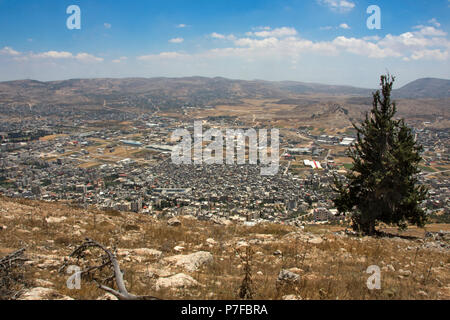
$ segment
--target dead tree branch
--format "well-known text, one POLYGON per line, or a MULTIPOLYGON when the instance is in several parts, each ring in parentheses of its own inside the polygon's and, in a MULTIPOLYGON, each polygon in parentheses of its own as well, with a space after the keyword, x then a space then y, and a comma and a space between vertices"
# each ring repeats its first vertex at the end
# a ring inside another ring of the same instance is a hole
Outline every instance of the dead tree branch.
POLYGON ((105 253, 101 257, 101 264, 90 266, 81 271, 79 275, 87 277, 96 284, 101 289, 116 296, 120 300, 159 300, 158 298, 151 296, 137 296, 129 293, 125 285, 123 277, 123 273, 120 269, 120 267, 116 257, 112 252, 101 244, 93 240, 87 238, 84 243, 79 246, 73 251, 58 272, 63 272, 67 266, 70 258, 74 258, 78 260, 86 258, 86 252, 91 248, 97 248, 103 251, 105 253), (95 277, 96 271, 101 271, 110 268, 113 273, 113 275, 106 278, 107 279, 100 280, 95 277), (114 279, 118 290, 116 290, 104 284, 104 282, 108 282, 114 279))
POLYGON ((0 299, 15 299, 21 292, 23 286, 27 284, 24 278, 23 272, 18 272, 17 269, 23 267, 23 265, 28 259, 24 257, 25 248, 22 248, 0 259, 0 299))

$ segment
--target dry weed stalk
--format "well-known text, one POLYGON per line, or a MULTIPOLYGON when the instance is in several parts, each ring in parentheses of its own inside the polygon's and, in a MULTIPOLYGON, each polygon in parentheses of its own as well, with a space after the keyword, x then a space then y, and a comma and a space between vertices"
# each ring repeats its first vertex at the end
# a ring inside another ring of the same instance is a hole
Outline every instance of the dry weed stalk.
POLYGON ((242 249, 238 249, 236 250, 241 260, 242 266, 243 264, 244 277, 242 281, 241 285, 239 289, 239 297, 242 299, 246 299, 250 300, 253 299, 254 295, 252 275, 252 270, 251 266, 254 253, 250 246, 245 246, 245 251, 242 249))

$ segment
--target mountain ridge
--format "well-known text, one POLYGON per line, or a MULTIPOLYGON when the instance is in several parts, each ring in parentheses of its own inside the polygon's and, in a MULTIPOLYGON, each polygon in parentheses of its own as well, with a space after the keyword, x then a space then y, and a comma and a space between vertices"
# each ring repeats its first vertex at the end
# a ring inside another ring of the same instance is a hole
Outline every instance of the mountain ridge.
MULTIPOLYGON (((43 82, 29 79, 0 82, 0 104, 7 105, 34 105, 38 104, 61 105, 85 103, 98 104, 103 104, 104 101, 123 105, 132 100, 143 105, 158 105, 166 108, 176 108, 182 105, 200 106, 239 103, 244 99, 282 99, 291 98, 301 95, 314 95, 371 97, 375 89, 369 89, 343 85, 329 85, 325 84, 291 81, 239 80, 216 77, 212 78, 196 76, 192 77, 172 78, 166 77, 144 78, 140 77, 75 79, 43 82)), ((450 98, 450 80, 435 78, 422 78, 413 81, 393 91, 393 97, 401 99, 450 98)))

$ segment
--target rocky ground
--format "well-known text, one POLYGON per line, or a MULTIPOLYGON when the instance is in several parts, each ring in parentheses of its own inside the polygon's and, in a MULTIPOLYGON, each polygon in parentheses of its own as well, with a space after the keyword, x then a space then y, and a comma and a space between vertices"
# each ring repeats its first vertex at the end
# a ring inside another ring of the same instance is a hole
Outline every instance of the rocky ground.
MULTIPOLYGON (((0 198, 0 258, 21 248, 26 248, 25 255, 28 260, 19 271, 23 278, 17 288, 15 299, 117 299, 100 289, 89 279, 82 280, 80 289, 69 289, 66 283, 71 274, 59 271, 64 262, 84 268, 100 258, 100 253, 93 249, 88 250, 81 260, 67 258, 87 238, 93 239, 116 253, 129 292, 138 295, 149 295, 164 299, 239 299, 243 296, 258 299, 450 299, 450 242, 449 225, 431 225, 424 229, 414 229, 410 236, 360 237, 344 232, 343 228, 326 226, 301 228, 267 223, 249 227, 224 220, 202 221, 186 216, 165 220, 134 213, 106 212, 73 208, 65 204, 0 198), (365 271, 372 265, 379 266, 381 273, 381 289, 368 290, 367 280, 371 275, 365 271)), ((113 275, 106 270, 105 276, 113 275)))

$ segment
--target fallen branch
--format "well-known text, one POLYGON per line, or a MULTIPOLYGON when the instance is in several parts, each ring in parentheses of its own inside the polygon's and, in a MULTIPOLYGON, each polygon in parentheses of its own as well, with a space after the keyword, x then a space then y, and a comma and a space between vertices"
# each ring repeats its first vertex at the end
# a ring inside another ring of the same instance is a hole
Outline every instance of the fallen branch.
MULTIPOLYGON (((86 250, 90 248, 99 248, 106 254, 100 258, 102 258, 102 264, 89 267, 79 272, 81 276, 86 275, 91 276, 93 282, 101 289, 116 296, 120 300, 159 300, 158 298, 151 296, 137 296, 129 293, 126 288, 123 277, 123 273, 120 269, 120 267, 115 255, 109 250, 99 243, 93 240, 87 238, 85 242, 78 247, 70 254, 69 258, 75 258, 79 260, 85 257, 86 250), (104 280, 115 280, 118 290, 115 290, 101 283, 105 281, 100 281, 93 276, 95 272, 103 270, 108 267, 111 267, 113 271, 113 275, 104 280)), ((61 273, 67 266, 69 260, 67 260, 59 270, 61 273)))
POLYGON ((21 266, 24 262, 28 260, 29 259, 24 258, 23 255, 25 251, 25 247, 21 249, 16 251, 8 255, 1 259, 0 260, 0 270, 5 271, 10 269, 14 267, 21 266))
POLYGON ((0 300, 5 299, 10 299, 15 300, 21 294, 23 287, 28 285, 24 278, 23 270, 19 271, 16 269, 23 267, 24 262, 28 261, 28 259, 24 257, 25 248, 22 248, 0 259, 0 300))

